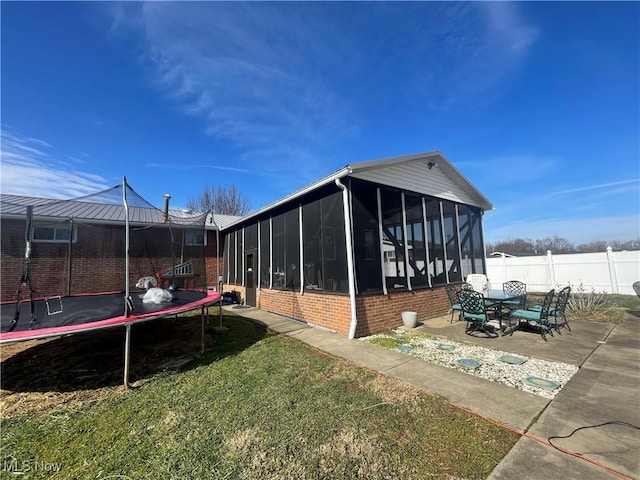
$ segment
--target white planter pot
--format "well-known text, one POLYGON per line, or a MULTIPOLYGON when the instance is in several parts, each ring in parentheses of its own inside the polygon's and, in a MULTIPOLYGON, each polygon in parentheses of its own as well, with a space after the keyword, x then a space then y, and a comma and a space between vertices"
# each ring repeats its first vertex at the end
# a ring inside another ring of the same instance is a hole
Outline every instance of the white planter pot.
POLYGON ((415 328, 417 325, 417 312, 405 311, 400 313, 402 314, 401 315, 404 326, 408 328, 415 328))

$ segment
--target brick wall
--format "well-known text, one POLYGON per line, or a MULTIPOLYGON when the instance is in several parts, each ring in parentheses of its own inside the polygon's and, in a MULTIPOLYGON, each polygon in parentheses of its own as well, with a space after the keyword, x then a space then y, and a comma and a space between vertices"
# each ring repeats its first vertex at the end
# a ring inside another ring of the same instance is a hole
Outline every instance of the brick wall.
POLYGON ((308 292, 301 295, 299 291, 259 289, 257 293, 257 304, 260 309, 279 314, 336 331, 344 335, 348 335, 350 320, 350 304, 348 295, 308 292))
POLYGON ((387 295, 369 295, 356 297, 356 305, 358 320, 356 335, 358 337, 374 334, 384 330, 402 325, 401 311, 414 311, 418 313, 418 321, 439 316, 448 312, 450 305, 444 286, 431 289, 423 289, 411 291, 392 292, 387 295))
MULTIPOLYGON (((419 321, 439 316, 448 312, 450 305, 444 286, 432 289, 425 289, 408 292, 394 292, 387 295, 370 295, 356 297, 356 307, 358 322, 356 332, 356 337, 366 336, 402 325, 401 311, 417 311, 419 321)), ((259 289, 256 296, 258 308, 336 331, 348 336, 351 319, 349 295, 307 292, 302 295, 298 291, 259 289)), ((225 291, 237 290, 245 298, 245 287, 227 284, 225 291)))
MULTIPOLYGON (((72 244, 71 261, 71 276, 69 281, 69 243, 52 243, 32 242, 30 274, 37 296, 68 295, 70 286, 70 293, 93 293, 111 291, 125 291, 125 251, 123 226, 77 224, 77 242, 72 244)), ((140 277, 154 275, 171 268, 174 262, 189 261, 193 263, 195 276, 188 280, 189 285, 200 287, 217 283, 215 234, 207 240, 206 254, 212 256, 204 262, 202 258, 202 246, 180 246, 182 236, 174 231, 174 247, 172 252, 170 231, 165 228, 146 228, 138 229, 134 227, 130 234, 130 289, 135 290, 135 284, 140 277)), ((1 225, 2 232, 0 251, 0 296, 3 301, 13 301, 22 276, 25 247, 24 234, 25 224, 24 220, 3 219, 1 225)), ((184 283, 179 286, 186 286, 187 280, 180 280, 184 283)))

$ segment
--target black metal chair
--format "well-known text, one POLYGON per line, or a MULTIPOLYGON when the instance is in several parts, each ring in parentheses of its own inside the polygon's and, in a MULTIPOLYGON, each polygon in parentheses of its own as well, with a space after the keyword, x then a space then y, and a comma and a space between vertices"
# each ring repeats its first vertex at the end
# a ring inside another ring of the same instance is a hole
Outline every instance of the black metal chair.
POLYGON ((458 301, 457 291, 453 285, 447 284, 445 288, 448 297, 451 304, 450 313, 451 311, 451 316, 450 323, 453 323, 453 317, 455 311, 459 312, 459 321, 461 318, 461 313, 462 309, 458 301))
POLYGON ((474 332, 479 331, 483 332, 490 337, 497 337, 498 335, 488 323, 489 319, 484 297, 481 293, 471 290, 460 290, 458 293, 458 301, 462 309, 461 318, 467 321, 467 326, 465 332, 470 335, 474 332))
POLYGON ((510 318, 516 319, 519 322, 524 321, 529 324, 534 323, 539 330, 544 341, 547 341, 546 335, 547 333, 553 336, 552 327, 549 322, 549 315, 553 299, 556 291, 552 288, 546 295, 543 303, 538 310, 534 310, 518 309, 510 312, 510 318))
POLYGON ((526 284, 520 281, 510 281, 503 283, 503 292, 513 295, 522 295, 521 299, 515 300, 509 300, 502 303, 509 308, 513 307, 518 308, 524 307, 526 304, 526 299, 527 291, 526 284))
MULTIPOLYGON (((560 290, 558 294, 555 306, 549 309, 549 316, 554 318, 553 328, 559 333, 561 328, 565 327, 571 332, 566 315, 566 309, 572 288, 568 286, 560 290), (561 323, 557 320, 561 318, 561 323)), ((537 305, 528 309, 535 311, 540 311, 543 306, 537 305)))
POLYGON ((640 281, 635 281, 632 286, 635 292, 640 299, 640 281))

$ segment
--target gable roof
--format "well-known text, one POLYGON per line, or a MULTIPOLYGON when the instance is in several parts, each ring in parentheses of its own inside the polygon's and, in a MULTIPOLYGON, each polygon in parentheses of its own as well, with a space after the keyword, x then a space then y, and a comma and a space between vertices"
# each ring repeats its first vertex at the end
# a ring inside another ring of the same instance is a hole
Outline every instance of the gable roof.
POLYGON ((296 199, 336 180, 349 176, 430 196, 478 207, 485 211, 494 209, 493 204, 450 162, 438 151, 429 152, 360 162, 349 164, 333 173, 305 187, 238 220, 227 226, 232 226, 257 216, 279 206, 296 199))

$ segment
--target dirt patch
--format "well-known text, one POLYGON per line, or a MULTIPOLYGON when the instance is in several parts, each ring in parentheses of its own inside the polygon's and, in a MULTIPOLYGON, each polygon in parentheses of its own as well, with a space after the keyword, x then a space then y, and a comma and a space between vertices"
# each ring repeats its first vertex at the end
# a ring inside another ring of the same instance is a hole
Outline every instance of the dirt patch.
MULTIPOLYGON (((65 337, 16 343, 3 346, 0 351, 1 368, 0 393, 0 418, 7 418, 22 414, 50 410, 61 407, 74 409, 107 396, 121 394, 126 391, 122 385, 124 372, 124 328, 90 332, 65 337)), ((132 326, 131 347, 130 382, 138 382, 161 370, 161 366, 169 361, 200 355, 201 344, 201 327, 199 322, 167 320, 132 326)), ((211 343, 208 334, 205 338, 206 345, 211 343)))

